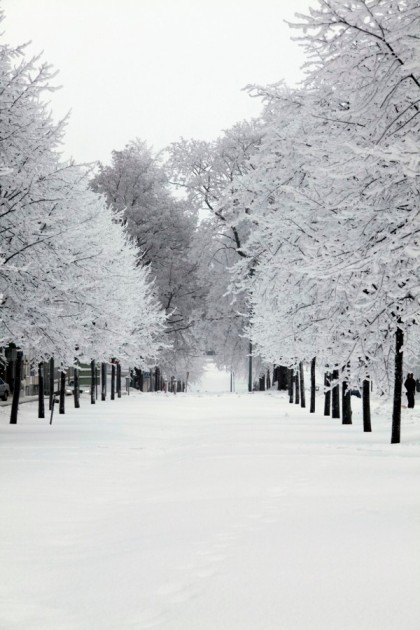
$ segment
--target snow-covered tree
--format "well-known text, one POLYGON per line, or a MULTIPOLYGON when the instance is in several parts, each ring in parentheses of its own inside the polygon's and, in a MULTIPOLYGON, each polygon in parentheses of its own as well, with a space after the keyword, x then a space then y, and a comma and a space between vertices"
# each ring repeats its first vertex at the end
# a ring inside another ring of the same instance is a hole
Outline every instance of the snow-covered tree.
POLYGON ((195 235, 196 223, 195 214, 185 200, 175 198, 171 193, 164 170, 145 143, 135 140, 120 151, 113 151, 111 165, 100 165, 99 171, 92 181, 92 188, 105 195, 108 204, 115 212, 120 212, 127 230, 137 247, 139 262, 148 266, 154 282, 159 301, 167 316, 166 333, 172 346, 160 355, 160 366, 168 377, 174 375, 185 380, 188 372, 190 380, 200 376, 203 365, 203 343, 196 323, 202 319, 204 289, 199 285, 197 277, 197 260, 191 253, 195 235))
MULTIPOLYGON (((207 244, 201 272, 202 277, 209 287, 209 310, 205 323, 205 335, 211 342, 211 348, 215 353, 215 360, 219 367, 243 373, 247 371, 245 358, 250 352, 250 342, 245 337, 245 328, 248 318, 246 298, 244 292, 236 291, 234 295, 230 290, 233 280, 229 271, 239 258, 243 260, 249 274, 252 269, 252 259, 244 252, 244 244, 249 232, 249 227, 242 217, 244 208, 223 203, 223 197, 228 190, 234 196, 233 184, 236 178, 251 168, 250 159, 261 140, 262 133, 258 121, 245 121, 224 132, 222 136, 213 142, 182 139, 169 147, 170 156, 167 165, 171 180, 186 193, 190 202, 200 214, 202 221, 199 230, 207 244)), ((252 378, 249 384, 252 388, 252 378)))
POLYGON ((101 358, 117 356, 126 361, 149 357, 154 360, 160 346, 164 317, 155 300, 147 270, 139 266, 136 253, 121 223, 107 208, 105 202, 88 188, 89 172, 69 162, 61 162, 59 150, 64 124, 54 124, 42 99, 43 92, 50 90, 51 70, 36 58, 27 61, 23 49, 0 45, 0 141, 1 157, 0 212, 1 254, 0 279, 0 347, 13 343, 29 352, 34 361, 42 361, 51 356, 64 368, 73 363, 76 349, 81 356, 101 358))

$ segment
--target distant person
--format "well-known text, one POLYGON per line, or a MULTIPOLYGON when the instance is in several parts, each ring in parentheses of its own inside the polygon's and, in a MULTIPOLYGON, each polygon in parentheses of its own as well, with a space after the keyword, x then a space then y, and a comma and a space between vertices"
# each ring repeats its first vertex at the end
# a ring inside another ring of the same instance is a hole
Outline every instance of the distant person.
POLYGON ((406 393, 408 402, 408 408, 414 408, 415 404, 416 381, 414 378, 413 373, 408 373, 407 377, 404 383, 406 389, 406 393))

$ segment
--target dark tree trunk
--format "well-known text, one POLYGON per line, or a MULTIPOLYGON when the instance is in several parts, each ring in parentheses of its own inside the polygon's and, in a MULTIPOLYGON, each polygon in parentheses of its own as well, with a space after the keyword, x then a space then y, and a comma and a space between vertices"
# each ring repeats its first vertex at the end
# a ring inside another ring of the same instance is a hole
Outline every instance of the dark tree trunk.
POLYGON ((118 361, 116 368, 117 370, 117 397, 120 398, 121 398, 121 365, 118 361))
MULTIPOLYGON (((349 380, 344 380, 342 384, 342 424, 352 424, 351 395, 349 385, 349 380)), ((349 366, 346 367, 348 368, 343 368, 343 373, 347 369, 347 377, 349 373, 349 366)))
POLYGON ((176 385, 176 390, 178 393, 182 392, 182 385, 181 380, 177 380, 176 385))
POLYGON ((403 354, 404 332, 398 327, 395 334, 395 359, 394 382, 394 395, 393 404, 392 427, 391 444, 400 443, 401 439, 401 407, 402 397, 403 375, 403 354))
POLYGON ((155 391, 158 392, 159 390, 159 374, 160 372, 158 367, 156 367, 155 370, 155 391))
POLYGON ((17 424, 18 412, 20 396, 21 382, 22 361, 23 357, 23 352, 18 349, 15 363, 14 380, 14 386, 12 402, 11 409, 10 424, 17 424))
POLYGON ((59 408, 59 414, 65 414, 65 401, 66 379, 66 375, 64 371, 60 371, 60 387, 59 408))
POLYGON ((101 364, 101 399, 102 401, 106 401, 107 388, 107 364, 103 362, 101 364))
POLYGON ((248 372, 248 392, 252 392, 253 390, 253 359, 252 354, 253 348, 252 343, 253 342, 249 341, 249 351, 248 372))
POLYGON ((300 387, 300 391, 301 407, 304 408, 306 407, 305 391, 304 374, 303 366, 303 362, 299 362, 299 373, 300 387))
POLYGON ((294 395, 293 388, 293 373, 292 369, 288 369, 288 389, 289 403, 293 403, 293 393, 294 395))
POLYGON ((287 391, 288 389, 288 368, 284 366, 277 366, 277 381, 278 385, 277 389, 279 390, 283 390, 287 391))
POLYGON ((259 377, 259 391, 265 391, 265 377, 264 375, 259 377))
POLYGON ((95 404, 96 402, 95 392, 96 378, 96 367, 95 360, 91 360, 91 385, 90 390, 91 404, 95 404))
POLYGON ((331 412, 331 390, 329 389, 331 381, 331 376, 330 372, 326 371, 324 375, 324 416, 330 416, 331 412))
MULTIPOLYGON (((338 383, 332 388, 332 418, 340 418, 340 388, 338 383)), ((336 368, 332 373, 332 381, 338 381, 339 377, 339 372, 336 368)))
POLYGON ((52 356, 49 361, 49 410, 51 410, 53 405, 54 391, 54 374, 55 368, 54 363, 54 359, 52 356))
POLYGON ((267 369, 266 379, 267 385, 267 389, 268 391, 271 387, 271 378, 270 369, 267 369))
POLYGON ((111 400, 115 400, 115 385, 116 375, 114 359, 112 359, 111 368, 111 400))
POLYGON ((44 390, 44 365, 41 361, 38 366, 38 418, 45 418, 44 390))
POLYGON ((75 408, 80 408, 80 394, 79 375, 79 371, 77 363, 76 362, 74 369, 74 405, 75 408))
POLYGON ((296 369, 294 372, 295 395, 295 404, 299 404, 300 402, 300 392, 299 373, 299 369, 296 369))
POLYGON ((316 362, 316 358, 314 357, 311 361, 311 386, 310 407, 310 413, 315 413, 316 388, 315 374, 316 362))
POLYGON ((372 432, 371 423, 370 397, 370 384, 371 386, 370 380, 366 379, 363 382, 362 392, 363 402, 363 424, 364 432, 372 432))

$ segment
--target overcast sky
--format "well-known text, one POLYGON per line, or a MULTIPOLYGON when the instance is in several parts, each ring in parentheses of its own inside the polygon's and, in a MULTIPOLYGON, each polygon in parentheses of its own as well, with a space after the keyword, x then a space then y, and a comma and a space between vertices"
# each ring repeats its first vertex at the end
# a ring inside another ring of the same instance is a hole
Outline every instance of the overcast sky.
POLYGON ((63 88, 51 96, 51 104, 55 117, 61 117, 71 109, 71 116, 66 136, 65 155, 74 157, 78 162, 100 160, 108 163, 112 149, 119 149, 136 137, 145 140, 157 151, 182 136, 211 140, 239 120, 258 115, 260 104, 241 90, 248 83, 272 83, 283 79, 294 84, 302 77, 303 50, 291 38, 295 33, 283 21, 292 20, 296 11, 304 12, 311 0, 1 0, 0 5, 5 11, 3 42, 14 44, 31 40, 30 53, 45 51, 43 58, 60 71, 55 83, 63 88))

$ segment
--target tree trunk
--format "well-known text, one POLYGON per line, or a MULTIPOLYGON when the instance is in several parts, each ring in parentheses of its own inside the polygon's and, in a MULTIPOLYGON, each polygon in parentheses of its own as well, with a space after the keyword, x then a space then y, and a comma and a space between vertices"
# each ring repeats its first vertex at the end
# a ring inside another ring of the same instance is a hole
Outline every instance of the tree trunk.
POLYGON ((74 369, 74 391, 73 389, 74 397, 74 407, 76 408, 80 408, 80 393, 79 376, 79 372, 78 365, 76 362, 74 369))
POLYGON ((65 414, 65 401, 66 379, 66 375, 64 371, 60 371, 60 388, 59 409, 59 414, 65 414))
POLYGON ((115 385, 116 375, 114 359, 112 359, 111 368, 111 400, 115 400, 115 385))
POLYGON ((299 404, 300 402, 300 398, 299 369, 296 369, 294 372, 295 393, 295 404, 299 404))
POLYGON ((44 365, 41 361, 38 366, 38 418, 45 418, 44 390, 44 365))
POLYGON ((299 373, 300 387, 300 391, 301 407, 304 408, 306 407, 305 391, 304 374, 303 363, 302 360, 299 364, 299 373))
POLYGON ((107 364, 103 362, 101 364, 101 399, 102 401, 106 401, 107 388, 107 364))
POLYGON ((248 372, 248 392, 252 392, 253 390, 253 359, 252 354, 253 348, 252 343, 253 342, 249 341, 249 351, 248 372))
POLYGON ((96 367, 95 360, 91 360, 91 385, 90 390, 91 404, 95 404, 96 403, 95 396, 96 374, 96 367))
POLYGON ((117 368, 117 397, 120 398, 121 398, 121 365, 118 361, 117 365, 116 370, 117 368))
POLYGON ((370 380, 366 379, 363 382, 362 392, 363 402, 363 424, 364 432, 372 432, 371 423, 370 397, 370 387, 371 385, 370 380))
POLYGON ((267 389, 268 391, 271 387, 271 378, 270 369, 267 369, 266 379, 267 385, 267 389))
POLYGON ((288 368, 284 366, 280 365, 281 366, 277 366, 277 382, 278 384, 277 389, 279 390, 283 390, 287 391, 288 389, 288 368))
MULTIPOLYGON (((338 383, 332 388, 332 418, 340 418, 340 388, 338 383)), ((339 372, 336 368, 332 373, 332 381, 338 381, 339 377, 339 372)))
POLYGON ((289 403, 293 403, 293 393, 294 395, 293 388, 293 372, 292 370, 288 368, 288 389, 289 403))
POLYGON ((15 363, 14 380, 14 386, 12 402, 11 409, 10 424, 17 424, 19 402, 20 398, 21 380, 22 362, 23 356, 23 352, 18 349, 15 363))
MULTIPOLYGON (((349 386, 349 380, 344 380, 342 384, 342 424, 352 424, 351 394, 349 386)), ((347 369, 347 373, 349 373, 349 367, 348 364, 346 368, 343 368, 343 372, 347 369)))
POLYGON ((259 391, 265 391, 265 376, 263 375, 259 377, 259 391))
POLYGON ((315 409, 316 389, 315 373, 316 363, 316 358, 314 357, 311 361, 311 386, 310 407, 310 413, 315 413, 315 409))
POLYGON ((401 439, 401 407, 403 378, 403 354, 404 332, 398 327, 395 334, 395 359, 394 382, 394 395, 393 404, 392 427, 391 444, 400 443, 401 439))
POLYGON ((330 416, 331 412, 331 390, 329 389, 331 381, 331 377, 330 372, 326 371, 324 374, 324 416, 330 416))
POLYGON ((52 356, 49 361, 49 410, 53 409, 52 408, 54 395, 54 372, 55 368, 54 363, 54 359, 52 356))

